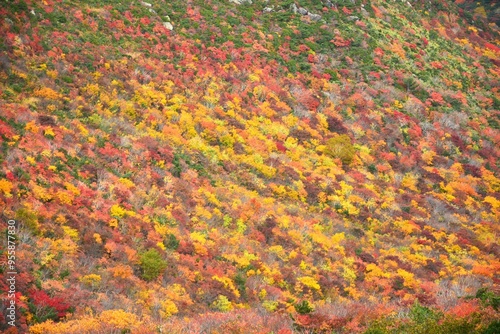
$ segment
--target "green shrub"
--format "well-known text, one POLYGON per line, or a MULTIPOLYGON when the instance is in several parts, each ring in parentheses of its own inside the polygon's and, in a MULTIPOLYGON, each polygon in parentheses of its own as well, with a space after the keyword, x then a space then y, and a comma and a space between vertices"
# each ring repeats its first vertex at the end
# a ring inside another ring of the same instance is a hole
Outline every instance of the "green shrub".
POLYGON ((478 313, 474 313, 462 318, 444 314, 439 310, 422 306, 416 301, 409 311, 407 317, 401 318, 393 316, 378 319, 370 323, 364 334, 383 334, 387 333, 428 334, 487 334, 500 333, 500 324, 497 320, 493 321, 483 318, 478 313))
POLYGON ((480 288, 477 292, 475 297, 479 299, 487 306, 491 306, 497 311, 499 310, 500 306, 500 295, 498 295, 493 292, 488 290, 488 288, 480 288))
POLYGON ((38 234, 40 232, 39 229, 39 219, 38 215, 34 212, 26 208, 21 208, 15 213, 15 218, 18 222, 19 223, 23 225, 34 234, 38 234))
POLYGON ((180 243, 180 242, 173 234, 169 234, 165 239, 163 243, 167 249, 176 250, 178 247, 180 243))
POLYGON ((308 314, 314 311, 314 308, 310 305, 308 301, 304 300, 300 303, 294 304, 294 307, 296 311, 300 314, 308 314))
POLYGON ((156 249, 150 249, 140 255, 140 260, 139 260, 142 271, 142 276, 146 281, 151 281, 157 278, 163 272, 167 265, 167 261, 163 260, 161 256, 156 249))
POLYGON ((246 275, 243 273, 239 273, 235 276, 234 281, 236 284, 237 288, 240 293, 241 296, 244 300, 246 297, 246 280, 247 282, 246 275))
POLYGON ((475 313, 469 316, 464 318, 459 318, 448 316, 441 322, 435 331, 431 331, 431 333, 456 334, 468 334, 479 333, 476 329, 480 322, 480 318, 475 313))
POLYGON ((496 320, 489 324, 489 326, 481 333, 484 334, 491 334, 500 333, 500 320, 496 320))
POLYGON ((440 314, 436 312, 427 307, 420 305, 420 304, 417 299, 410 310, 409 315, 410 319, 417 323, 422 323, 428 321, 434 320, 438 320, 440 318, 440 314))

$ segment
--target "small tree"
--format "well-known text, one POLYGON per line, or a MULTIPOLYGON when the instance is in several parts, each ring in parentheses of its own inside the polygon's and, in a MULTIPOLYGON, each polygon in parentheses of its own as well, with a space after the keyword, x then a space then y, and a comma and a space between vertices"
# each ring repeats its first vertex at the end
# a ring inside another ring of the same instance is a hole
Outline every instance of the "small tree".
POLYGON ((314 307, 311 305, 310 305, 308 301, 304 300, 302 302, 294 304, 294 307, 296 311, 300 314, 308 314, 314 311, 314 307))
POLYGON ((150 249, 140 255, 140 264, 142 271, 142 276, 146 281, 151 281, 155 279, 163 272, 167 265, 167 261, 163 260, 161 256, 156 249, 150 249))
POLYGON ((233 308, 232 304, 226 296, 222 295, 218 295, 217 299, 213 302, 212 306, 216 309, 221 312, 227 312, 232 310, 233 308))
POLYGON ((343 134, 330 139, 326 142, 326 148, 324 152, 331 157, 340 159, 344 164, 350 164, 354 157, 355 153, 355 149, 353 145, 349 136, 345 134, 343 134))

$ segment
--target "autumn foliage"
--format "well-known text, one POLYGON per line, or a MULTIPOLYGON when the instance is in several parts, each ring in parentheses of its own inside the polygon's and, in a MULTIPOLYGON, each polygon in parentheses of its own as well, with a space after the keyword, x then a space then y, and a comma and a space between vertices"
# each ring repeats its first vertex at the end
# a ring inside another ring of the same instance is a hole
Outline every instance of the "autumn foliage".
MULTIPOLYGON (((500 267, 500 61, 498 28, 480 9, 468 16, 466 3, 447 1, 225 1, 41 1, 13 0, 0 7, 0 233, 5 236, 9 218, 18 221, 16 327, 21 333, 331 333, 496 333, 499 325, 500 267)), ((0 289, 8 291, 6 266, 0 266, 0 289)), ((5 322, 5 307, 0 305, 0 331, 13 331, 5 322)), ((7 258, 5 237, 0 242, 0 264, 7 258)))

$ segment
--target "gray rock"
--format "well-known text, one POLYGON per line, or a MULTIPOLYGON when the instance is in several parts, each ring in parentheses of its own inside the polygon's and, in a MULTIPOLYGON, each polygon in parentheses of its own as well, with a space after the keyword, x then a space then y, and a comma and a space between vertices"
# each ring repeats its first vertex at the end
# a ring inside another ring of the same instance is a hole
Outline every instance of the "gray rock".
POLYGON ((265 7, 263 10, 264 13, 269 13, 273 11, 274 10, 274 6, 270 6, 272 7, 265 7))
POLYGON ((252 0, 231 0, 229 1, 238 5, 245 4, 245 3, 250 4, 252 4, 252 0))
POLYGON ((308 13, 308 17, 313 21, 317 21, 321 20, 322 16, 318 14, 308 13))
POLYGON ((152 4, 147 2, 141 1, 141 4, 147 7, 152 7, 152 4))
POLYGON ((299 13, 298 12, 298 9, 296 5, 294 3, 290 6, 290 10, 295 14, 299 13))
POLYGON ((299 9, 298 7, 298 12, 302 15, 306 15, 308 14, 308 10, 302 7, 300 7, 299 9))
POLYGON ((346 18, 350 21, 356 21, 360 19, 356 16, 350 16, 346 18))

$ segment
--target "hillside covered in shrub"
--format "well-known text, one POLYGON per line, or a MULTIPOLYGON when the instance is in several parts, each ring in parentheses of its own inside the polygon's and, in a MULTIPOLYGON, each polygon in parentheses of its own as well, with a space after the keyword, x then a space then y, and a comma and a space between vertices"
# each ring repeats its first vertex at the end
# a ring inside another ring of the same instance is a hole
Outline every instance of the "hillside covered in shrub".
MULTIPOLYGON (((298 0, 78 1, 70 0, 2 0, 0 10, 0 231, 7 236, 7 220, 16 220, 16 327, 7 325, 6 304, 0 305, 0 331, 27 333, 476 333, 492 334, 500 332, 500 37, 491 0, 475 7, 465 1, 298 0)), ((2 236, 0 252, 0 289, 8 291, 7 238, 2 236)))

